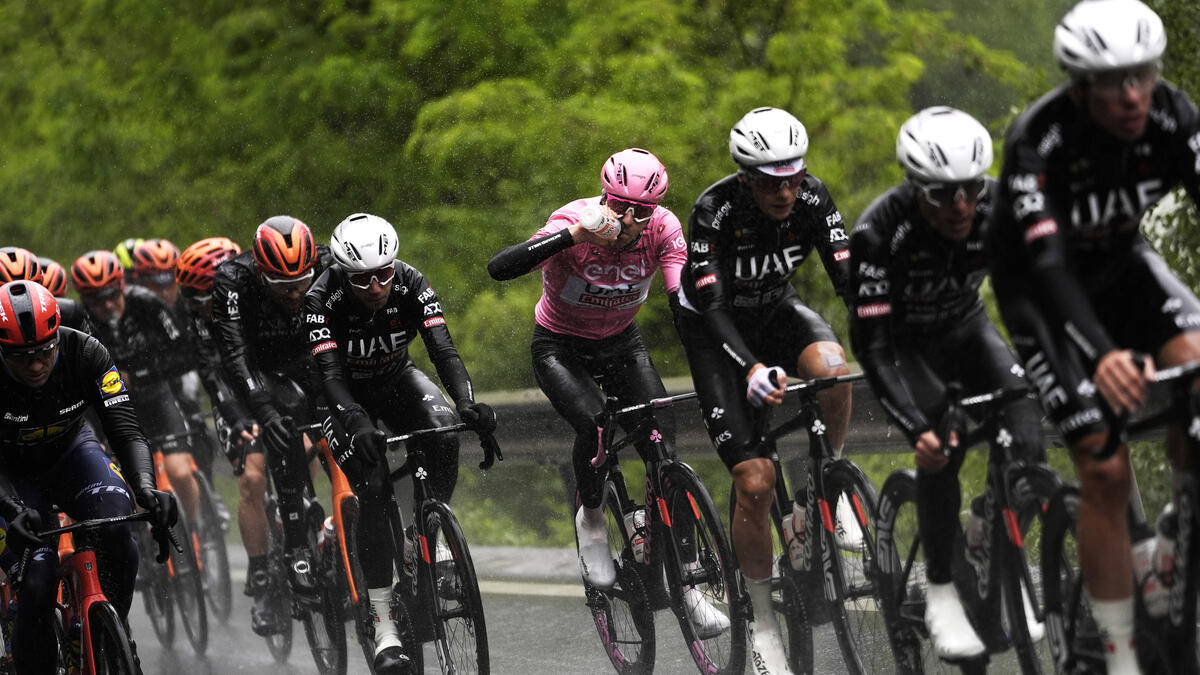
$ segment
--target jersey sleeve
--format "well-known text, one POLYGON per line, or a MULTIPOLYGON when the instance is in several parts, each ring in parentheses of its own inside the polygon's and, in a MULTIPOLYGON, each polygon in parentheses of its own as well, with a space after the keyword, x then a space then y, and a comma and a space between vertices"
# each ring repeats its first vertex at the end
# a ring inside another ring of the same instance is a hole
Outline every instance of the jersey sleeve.
POLYGON ((1011 208, 1011 214, 1005 214, 1016 226, 1035 286, 1043 293, 1043 303, 1066 327, 1067 333, 1093 365, 1106 353, 1116 348, 1115 343, 1102 326, 1087 297, 1082 286, 1068 268, 1067 259, 1068 242, 1065 226, 1057 221, 1044 189, 1047 172, 1047 162, 1033 142, 1023 134, 1009 140, 1005 155, 1005 166, 1001 180, 1010 197, 1006 208, 1011 208))
POLYGON ((93 380, 90 390, 90 401, 97 412, 102 428, 121 466, 127 473, 153 475, 153 468, 148 444, 136 414, 128 386, 106 348, 99 341, 88 337, 80 352, 81 363, 80 376, 93 380))
POLYGON ((680 221, 676 215, 667 209, 662 209, 666 212, 657 227, 662 228, 656 253, 663 276, 666 291, 670 294, 678 292, 680 285, 680 278, 683 267, 687 262, 687 248, 680 221))
MULTIPOLYGON (((693 208, 689 220, 689 241, 688 264, 693 287, 688 299, 695 298, 695 306, 703 316, 710 332, 721 343, 723 351, 737 364, 742 375, 746 375, 757 360, 741 336, 732 314, 728 297, 726 280, 720 268, 721 247, 720 232, 713 224, 715 213, 711 200, 702 197, 693 208)), ((729 255, 736 253, 730 250, 729 255)))
POLYGON ((471 380, 454 344, 447 326, 443 309, 439 298, 424 276, 411 267, 406 267, 406 285, 411 289, 409 297, 414 299, 405 310, 409 319, 416 323, 431 361, 451 398, 456 404, 463 401, 474 402, 471 380))
POLYGON ((895 335, 892 328, 893 299, 896 295, 895 289, 904 288, 903 272, 893 265, 888 242, 865 222, 859 222, 850 241, 850 258, 848 287, 851 300, 850 335, 854 352, 871 387, 888 415, 903 431, 912 444, 930 426, 905 383, 898 365, 895 335))
POLYGON ((853 300, 852 295, 848 295, 850 271, 850 256, 849 241, 843 217, 823 182, 818 184, 814 192, 817 198, 815 227, 816 235, 814 245, 836 293, 848 304, 853 300))
POLYGON ((266 422, 271 402, 269 393, 264 390, 253 375, 248 353, 249 349, 246 321, 245 293, 244 286, 248 281, 237 271, 241 268, 232 260, 218 267, 214 282, 212 309, 217 341, 227 373, 234 390, 259 422, 266 422))
POLYGON ((355 401, 347 381, 344 355, 338 345, 338 336, 342 334, 342 327, 338 325, 338 313, 335 302, 330 302, 330 285, 333 281, 331 272, 327 271, 314 282, 305 296, 304 309, 305 328, 310 351, 323 384, 323 388, 330 407, 337 412, 340 421, 350 429, 349 417, 358 414, 365 414, 360 404, 355 401))

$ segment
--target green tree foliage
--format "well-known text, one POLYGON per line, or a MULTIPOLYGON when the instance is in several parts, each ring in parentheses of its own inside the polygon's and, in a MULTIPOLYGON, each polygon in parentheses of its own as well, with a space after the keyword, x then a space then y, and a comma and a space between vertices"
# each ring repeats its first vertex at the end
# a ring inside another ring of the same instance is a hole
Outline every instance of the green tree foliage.
MULTIPOLYGON (((893 159, 895 129, 914 109, 936 103, 956 104, 984 119, 998 139, 1010 112, 1048 86, 1045 55, 1058 5, 1019 0, 1011 8, 954 4, 941 0, 849 0, 838 4, 803 0, 654 0, 618 4, 586 0, 499 0, 489 3, 446 3, 435 0, 201 0, 185 3, 85 0, 34 3, 0 0, 0 96, 7 114, 0 121, 0 244, 20 244, 69 264, 78 254, 132 235, 166 236, 182 246, 203 236, 228 235, 246 244, 253 227, 267 216, 287 212, 308 222, 323 240, 346 214, 365 210, 390 218, 402 234, 402 256, 426 273, 443 296, 455 337, 481 388, 531 385, 527 347, 539 285, 536 275, 500 285, 489 280, 483 268, 494 251, 530 236, 553 209, 572 199, 597 193, 599 169, 607 154, 628 146, 644 146, 663 158, 673 178, 666 202, 684 221, 698 192, 733 169, 726 150, 728 128, 746 111, 761 104, 788 108, 809 127, 811 170, 825 181, 850 222, 878 194, 901 178, 893 159)), ((661 293, 655 293, 640 320, 664 374, 687 372, 661 293)), ((845 314, 817 263, 809 263, 796 281, 802 293, 842 331, 845 314)), ((1195 11, 1182 0, 1158 0, 1158 6, 1182 23, 1195 11)))

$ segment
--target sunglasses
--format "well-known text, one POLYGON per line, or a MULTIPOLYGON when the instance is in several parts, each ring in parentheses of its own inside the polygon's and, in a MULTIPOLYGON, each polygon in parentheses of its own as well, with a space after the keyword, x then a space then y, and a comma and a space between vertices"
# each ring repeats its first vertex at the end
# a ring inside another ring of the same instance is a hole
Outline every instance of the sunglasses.
POLYGON ((277 277, 264 272, 260 275, 264 282, 274 287, 278 290, 286 291, 297 287, 302 289, 307 288, 309 282, 314 276, 315 270, 310 268, 307 272, 301 275, 292 277, 277 277))
POLYGON ((802 170, 790 176, 773 176, 757 171, 743 173, 754 191, 766 194, 773 194, 783 188, 793 191, 798 190, 807 172, 802 170))
POLYGON ((1159 71, 1158 64, 1148 64, 1135 68, 1114 70, 1091 75, 1087 78, 1093 90, 1103 97, 1116 98, 1130 88, 1143 95, 1149 93, 1157 79, 1159 71))
POLYGON ((932 206, 939 207, 956 203, 960 199, 968 202, 977 201, 983 197, 987 188, 987 184, 983 177, 969 181, 946 183, 917 183, 925 198, 932 206))
POLYGON ((627 214, 632 212, 633 223, 644 224, 650 220, 657 205, 643 203, 614 197, 610 195, 606 200, 606 205, 616 213, 618 218, 622 218, 627 214))
POLYGON ((81 300, 85 302, 94 303, 103 302, 120 296, 123 292, 122 286, 118 283, 104 288, 96 292, 90 293, 80 293, 81 300))
POLYGON ((4 358, 15 362, 28 364, 38 360, 45 360, 52 356, 60 344, 55 340, 44 345, 30 349, 18 351, 11 351, 6 348, 3 352, 4 358))
POLYGON ((347 274, 348 281, 351 285, 360 289, 369 289, 372 282, 377 283, 382 286, 387 285, 393 278, 395 274, 395 269, 393 265, 388 265, 381 268, 352 273, 347 274))

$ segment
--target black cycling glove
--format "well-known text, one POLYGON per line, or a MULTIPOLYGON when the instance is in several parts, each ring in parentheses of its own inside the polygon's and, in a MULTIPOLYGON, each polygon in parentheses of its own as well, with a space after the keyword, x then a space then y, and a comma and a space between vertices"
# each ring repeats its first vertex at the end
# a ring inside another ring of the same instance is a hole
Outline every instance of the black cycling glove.
POLYGON ((39 536, 42 526, 41 518, 39 512, 35 509, 30 508, 20 501, 15 499, 5 499, 0 502, 0 513, 7 523, 6 539, 12 544, 16 544, 23 549, 41 547, 45 543, 39 536))
POLYGON ((480 433, 490 433, 495 431, 497 427, 497 418, 493 409, 485 403, 473 402, 464 399, 457 403, 457 411, 462 421, 471 429, 480 433))

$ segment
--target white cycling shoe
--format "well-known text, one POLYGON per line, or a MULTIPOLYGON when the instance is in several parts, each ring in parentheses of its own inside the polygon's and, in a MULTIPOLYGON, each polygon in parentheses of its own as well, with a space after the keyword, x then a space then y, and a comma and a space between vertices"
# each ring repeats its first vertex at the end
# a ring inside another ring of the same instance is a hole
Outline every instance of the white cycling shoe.
POLYGON ((1029 595, 1028 590, 1022 582, 1021 588, 1022 590, 1022 597, 1026 623, 1031 642, 1038 642, 1045 636, 1045 627, 1043 623, 1037 621, 1029 595))
POLYGON ((781 637, 777 631, 758 631, 755 627, 755 622, 750 622, 748 626, 751 648, 750 674, 755 675, 794 675, 788 664, 781 637))
POLYGON ((577 512, 575 520, 578 551, 582 576, 586 583, 601 590, 607 590, 615 584, 616 572, 608 542, 605 518, 602 508, 591 509, 581 506, 577 512))
POLYGON ((683 600, 684 607, 690 621, 697 631, 697 637, 703 640, 714 638, 730 628, 729 618, 710 604, 700 590, 694 587, 689 587, 684 591, 683 600))
POLYGON ((846 551, 853 552, 861 550, 863 546, 863 534, 855 511, 845 493, 841 493, 838 498, 835 510, 835 535, 839 548, 846 551))
POLYGON ((937 584, 930 583, 927 588, 926 599, 925 621, 938 658, 952 661, 972 658, 985 654, 986 648, 966 616, 961 600, 953 583, 937 584))

